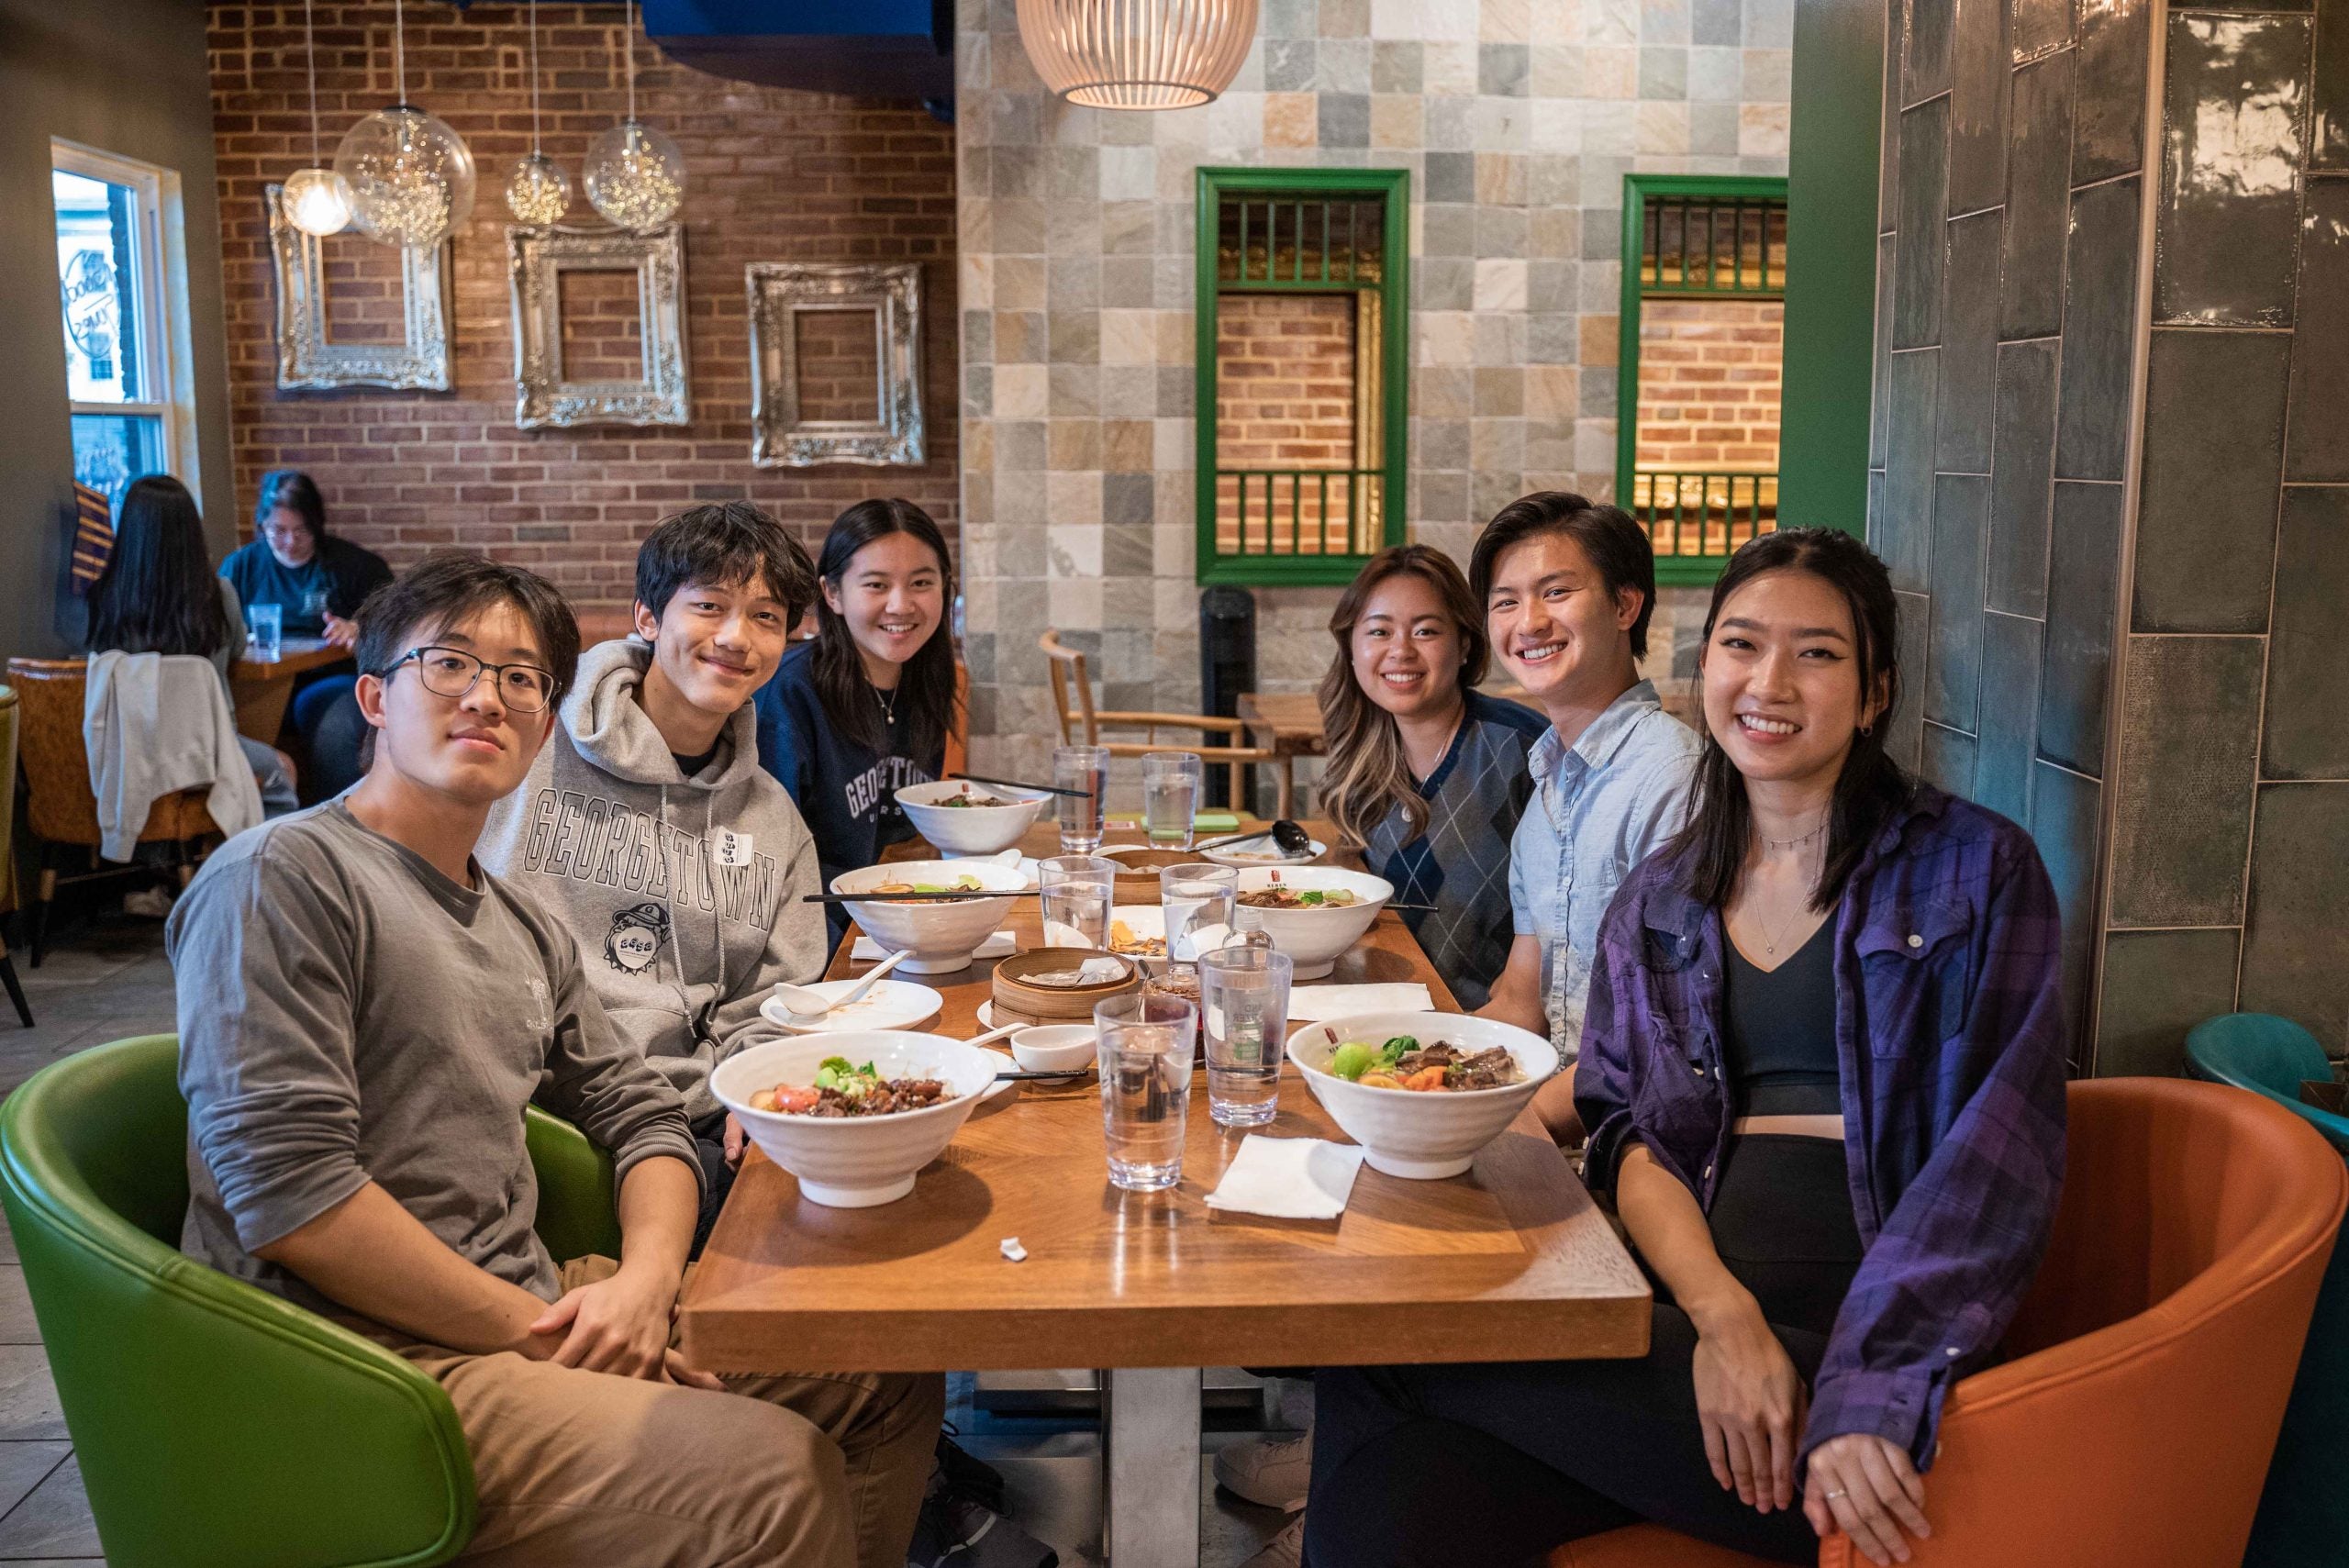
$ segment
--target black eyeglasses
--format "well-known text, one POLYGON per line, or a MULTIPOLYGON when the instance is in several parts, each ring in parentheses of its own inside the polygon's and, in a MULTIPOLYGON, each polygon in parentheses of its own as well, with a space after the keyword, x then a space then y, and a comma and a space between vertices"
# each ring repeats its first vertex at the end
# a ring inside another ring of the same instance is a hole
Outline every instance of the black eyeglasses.
POLYGON ((468 694, 484 671, 494 672, 498 700, 514 712, 531 713, 542 710, 551 699, 555 678, 551 671, 525 663, 493 664, 460 649, 425 644, 412 650, 373 673, 386 680, 401 666, 414 662, 426 690, 445 698, 460 699, 468 694))

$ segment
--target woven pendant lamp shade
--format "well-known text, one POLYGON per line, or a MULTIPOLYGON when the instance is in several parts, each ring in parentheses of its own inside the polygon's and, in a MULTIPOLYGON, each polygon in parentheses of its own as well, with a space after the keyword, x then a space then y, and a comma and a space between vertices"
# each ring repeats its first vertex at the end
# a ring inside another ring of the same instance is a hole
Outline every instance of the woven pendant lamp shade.
POLYGON ((1140 110, 1193 107, 1211 102, 1229 86, 1249 51, 1258 24, 1257 0, 1017 0, 1018 23, 1028 55, 1046 86, 1071 104, 1093 107, 1140 110))

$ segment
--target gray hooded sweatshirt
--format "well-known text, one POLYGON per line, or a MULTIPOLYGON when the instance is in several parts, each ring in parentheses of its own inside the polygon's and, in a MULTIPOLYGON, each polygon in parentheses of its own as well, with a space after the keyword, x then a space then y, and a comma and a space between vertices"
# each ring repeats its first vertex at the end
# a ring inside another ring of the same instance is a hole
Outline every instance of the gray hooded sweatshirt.
POLYGON ((714 755, 696 777, 683 778, 665 740, 636 698, 652 651, 634 638, 605 642, 585 651, 556 726, 522 785, 494 806, 475 852, 484 868, 527 889, 567 924, 580 949, 583 967, 613 1027, 676 1086, 695 1121, 719 1109, 707 1084, 711 1068, 745 1045, 778 1033, 757 1011, 775 983, 805 984, 819 978, 829 955, 822 906, 799 901, 819 888, 817 849, 785 790, 757 763, 754 711, 748 703, 728 720, 714 755))

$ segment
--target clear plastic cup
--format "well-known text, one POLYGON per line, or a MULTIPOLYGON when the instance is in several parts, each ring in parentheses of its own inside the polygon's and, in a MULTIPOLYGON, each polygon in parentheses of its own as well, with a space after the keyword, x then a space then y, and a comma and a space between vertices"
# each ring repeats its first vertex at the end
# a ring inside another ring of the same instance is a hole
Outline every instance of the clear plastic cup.
POLYGON ((250 640, 244 656, 256 662, 277 662, 282 655, 283 624, 283 606, 275 604, 254 604, 244 607, 250 640))
POLYGON ((1174 1187, 1181 1179, 1198 1012, 1190 1001, 1145 989, 1097 1005, 1097 1058, 1109 1181, 1126 1190, 1151 1191, 1174 1187))
POLYGON ((1203 761, 1197 753, 1186 751, 1155 751, 1143 755, 1143 816, 1145 831, 1152 845, 1187 851, 1193 846, 1196 818, 1203 780, 1203 761))
POLYGON ((1117 862, 1088 855, 1063 855, 1038 862, 1043 941, 1046 947, 1073 947, 1108 951, 1117 862))
POLYGON ((1265 945, 1249 944, 1226 947, 1202 955, 1198 962, 1209 1111, 1216 1124, 1226 1127, 1258 1127, 1271 1122, 1277 1113, 1279 1080, 1284 1058, 1292 971, 1292 960, 1265 945))
POLYGON ((1064 855, 1089 855, 1102 844, 1107 780, 1110 755, 1107 748, 1093 746, 1059 747, 1053 751, 1052 783, 1057 789, 1083 791, 1083 795, 1057 795, 1055 800, 1061 848, 1064 855))
POLYGON ((1171 964, 1195 962, 1201 952, 1224 945, 1232 936, 1238 871, 1204 862, 1176 863, 1161 869, 1161 884, 1166 957, 1171 964))

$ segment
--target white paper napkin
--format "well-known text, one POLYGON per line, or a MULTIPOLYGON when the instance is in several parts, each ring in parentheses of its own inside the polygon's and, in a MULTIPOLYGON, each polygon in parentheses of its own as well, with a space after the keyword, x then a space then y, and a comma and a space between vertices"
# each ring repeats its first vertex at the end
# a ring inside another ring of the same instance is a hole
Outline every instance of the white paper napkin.
MULTIPOLYGON (((1012 931, 1007 929, 996 931, 974 951, 974 958, 992 959, 1010 956, 1018 951, 1017 940, 1012 931)), ((881 947, 871 936, 860 934, 852 947, 850 955, 852 961, 863 962, 877 961, 886 956, 888 951, 881 947)))
POLYGON ((1433 1011, 1432 998, 1425 984, 1419 983, 1301 985, 1292 989, 1288 1016, 1291 1023, 1316 1022, 1365 1013, 1433 1011))
POLYGON ((1333 1218, 1342 1214, 1366 1151, 1362 1147, 1315 1140, 1249 1134, 1243 1138, 1241 1150, 1207 1201, 1208 1207, 1283 1218, 1333 1218))

